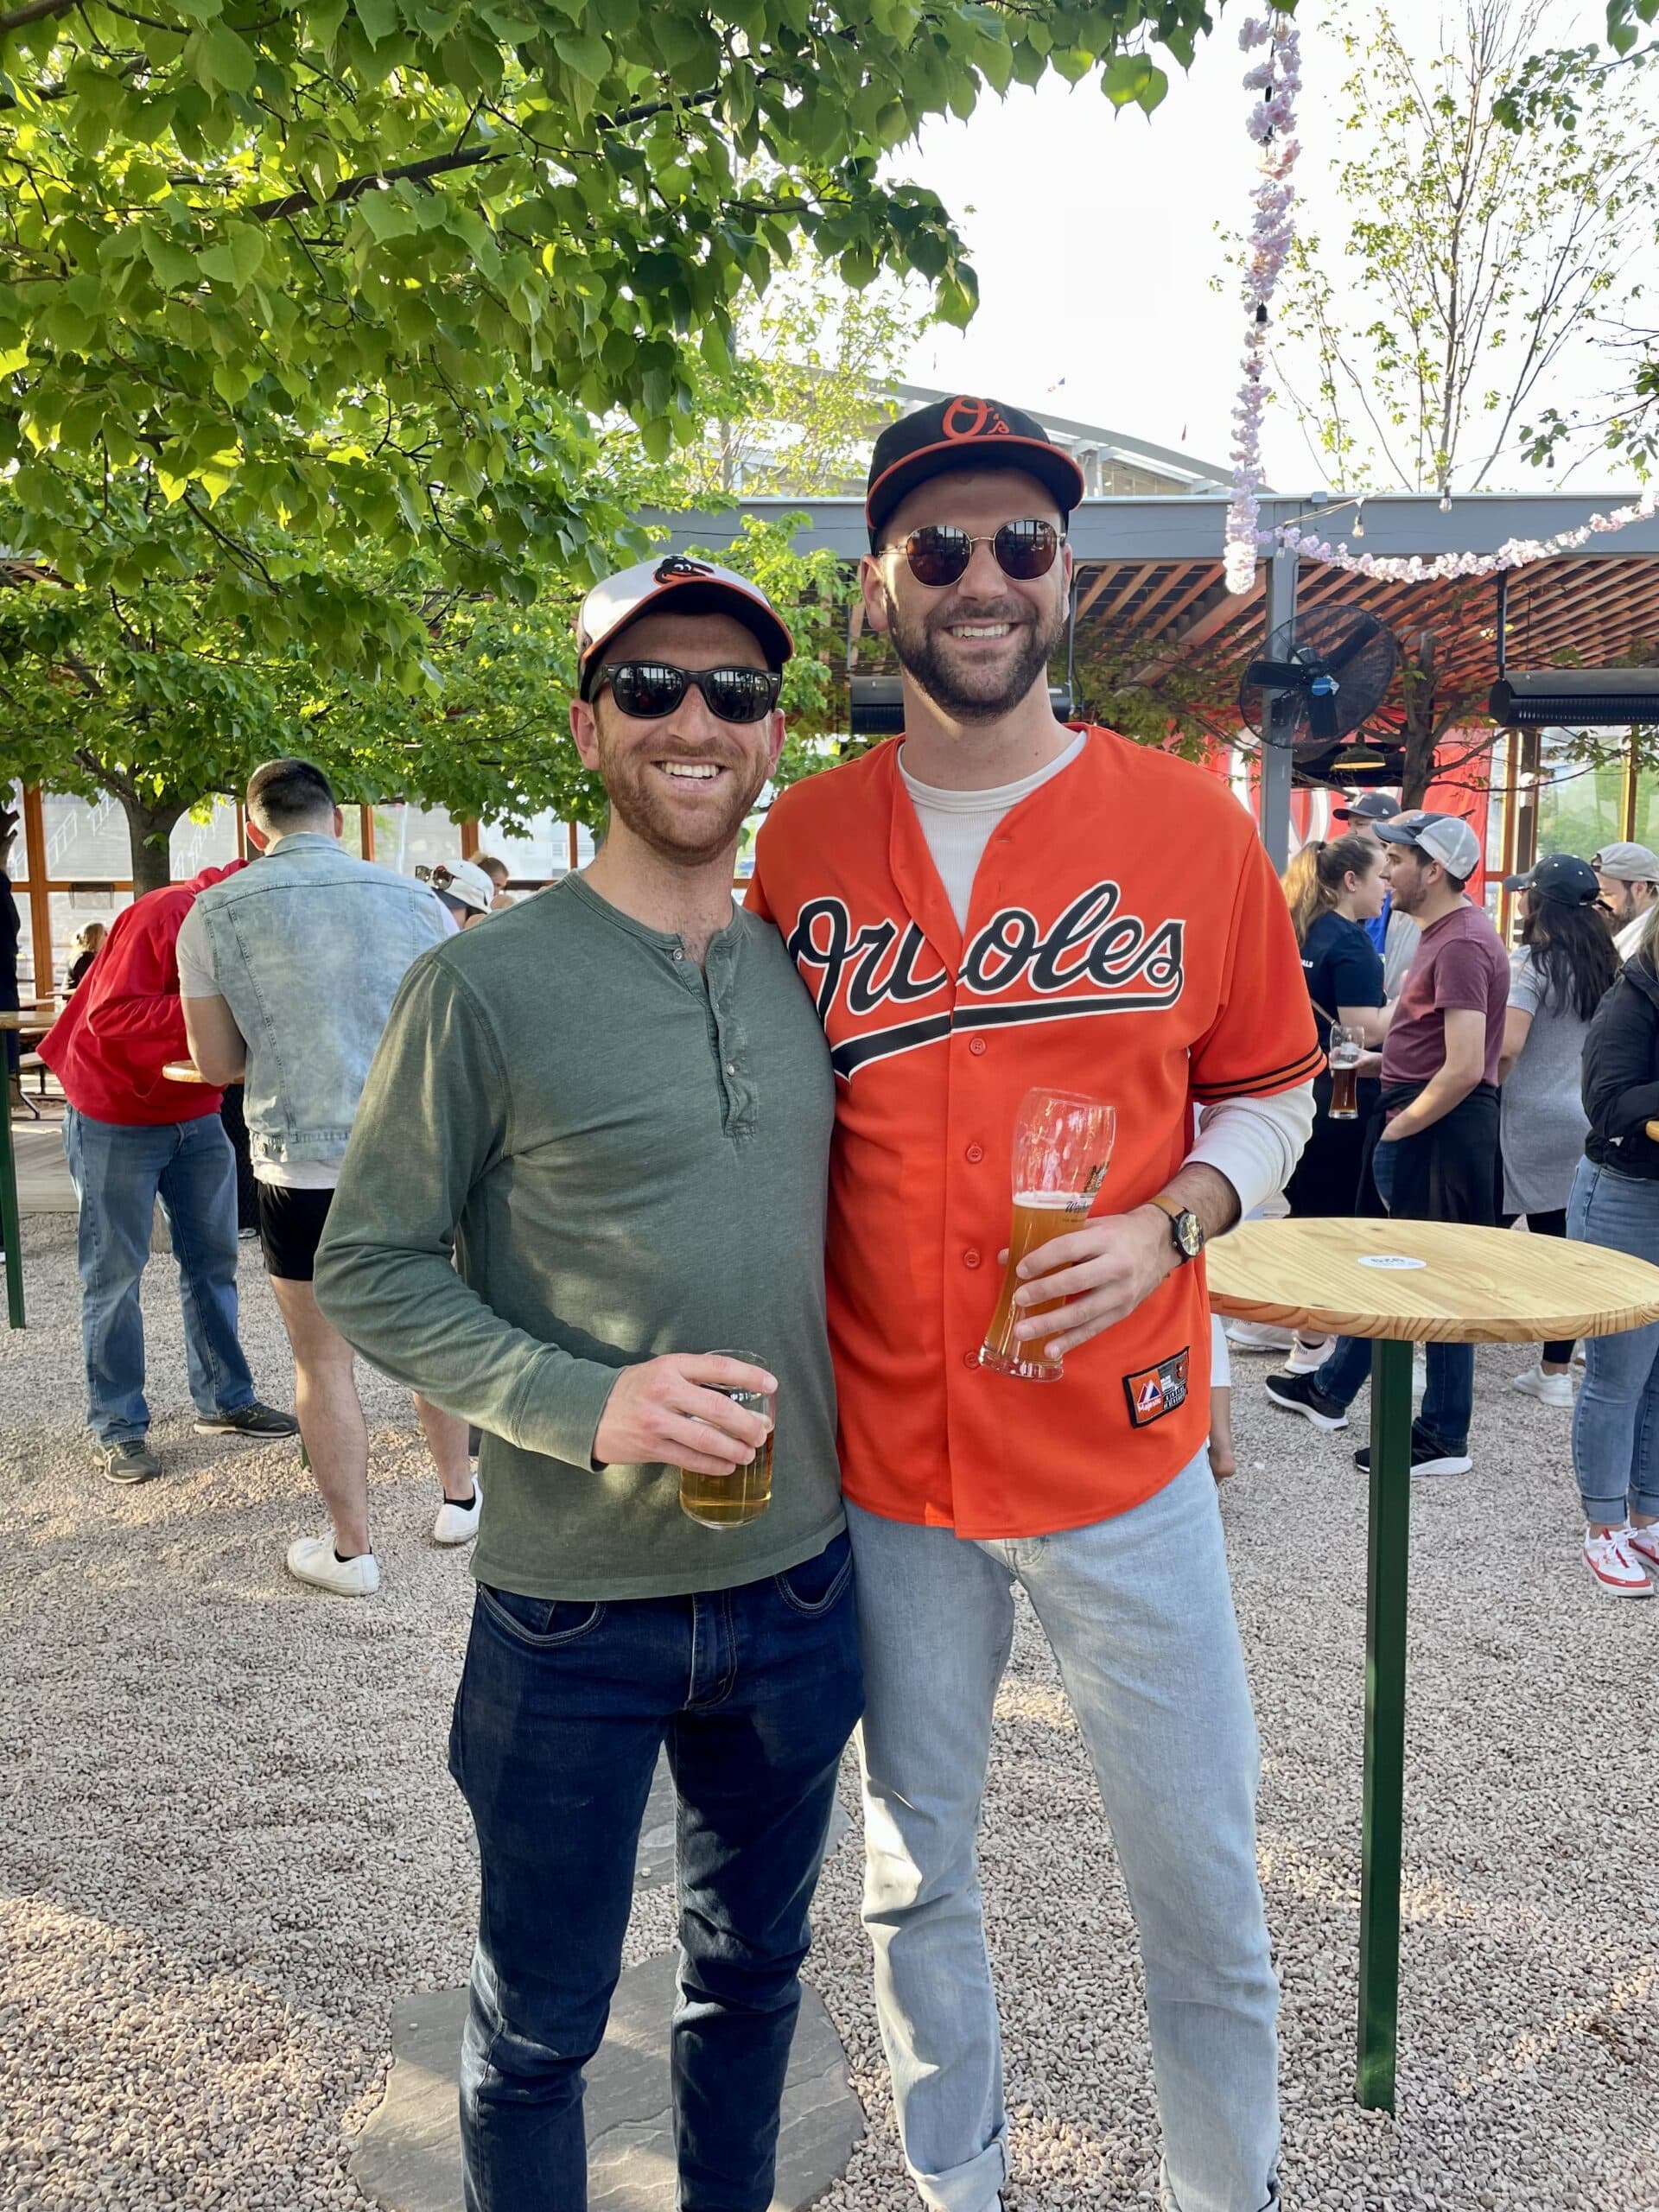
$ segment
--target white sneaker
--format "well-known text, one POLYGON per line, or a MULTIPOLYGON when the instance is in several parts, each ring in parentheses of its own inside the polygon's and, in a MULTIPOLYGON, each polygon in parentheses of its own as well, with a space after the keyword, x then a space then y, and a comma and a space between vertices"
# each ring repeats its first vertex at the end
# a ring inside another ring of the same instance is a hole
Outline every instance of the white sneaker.
POLYGON ((1624 1598, 1650 1598, 1654 1586, 1630 1548, 1630 1528, 1627 1525, 1604 1532, 1593 1528, 1587 1529, 1582 1550, 1585 1561, 1601 1588, 1610 1596, 1624 1598))
POLYGON ((474 1476, 473 1501, 466 1505, 445 1499, 437 1514, 432 1530, 432 1541, 441 1546, 456 1546, 474 1541, 479 1530, 481 1503, 481 1488, 474 1476))
POLYGON ((1292 1374, 1308 1374, 1315 1372, 1328 1358, 1334 1348, 1335 1338, 1326 1337, 1310 1345, 1297 1338, 1285 1363, 1284 1371, 1292 1374))
POLYGON ((315 1587, 342 1596, 367 1596, 378 1591, 379 1582, 378 1566, 372 1552, 344 1560, 337 1559, 332 1529, 320 1536, 297 1539, 289 1548, 286 1556, 287 1570, 295 1579, 315 1587))
POLYGON ((1274 1325, 1260 1324, 1240 1319, 1230 1320, 1226 1324, 1225 1333, 1228 1343, 1235 1350, 1246 1352, 1269 1351, 1286 1351, 1294 1349, 1295 1339, 1293 1331, 1274 1325))
POLYGON ((1546 1406, 1571 1411, 1574 1400, 1570 1374, 1548 1374, 1540 1363, 1512 1379, 1510 1386, 1514 1390, 1532 1396, 1546 1406))
POLYGON ((1629 1548, 1639 1565, 1659 1571, 1659 1522, 1638 1528, 1628 1524, 1624 1531, 1629 1548))

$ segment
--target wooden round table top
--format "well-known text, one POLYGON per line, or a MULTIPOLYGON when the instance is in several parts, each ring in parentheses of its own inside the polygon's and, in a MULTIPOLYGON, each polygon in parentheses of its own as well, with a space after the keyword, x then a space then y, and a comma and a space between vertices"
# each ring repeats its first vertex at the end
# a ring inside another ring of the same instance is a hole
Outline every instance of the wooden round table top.
POLYGON ((207 1080, 192 1061, 177 1060, 164 1063, 162 1072, 166 1078, 177 1083, 206 1084, 207 1080))
POLYGON ((1603 1247, 1491 1229, 1409 1220, 1313 1219, 1248 1221, 1207 1249, 1206 1266, 1211 1305, 1227 1317, 1366 1338, 1478 1343, 1560 1340, 1616 1333, 1659 1319, 1659 1267, 1603 1247))

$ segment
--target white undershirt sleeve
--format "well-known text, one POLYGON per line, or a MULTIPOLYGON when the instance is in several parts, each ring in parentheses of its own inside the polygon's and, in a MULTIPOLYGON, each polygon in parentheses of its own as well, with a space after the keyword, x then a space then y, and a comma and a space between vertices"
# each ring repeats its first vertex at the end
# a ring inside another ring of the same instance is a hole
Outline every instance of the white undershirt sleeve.
POLYGON ((1285 1188, 1312 1132, 1315 1111, 1312 1082, 1267 1096, 1243 1096, 1221 1099, 1204 1107, 1198 1135, 1187 1156, 1187 1163, 1205 1163, 1224 1175, 1237 1194, 1243 1219, 1285 1188))

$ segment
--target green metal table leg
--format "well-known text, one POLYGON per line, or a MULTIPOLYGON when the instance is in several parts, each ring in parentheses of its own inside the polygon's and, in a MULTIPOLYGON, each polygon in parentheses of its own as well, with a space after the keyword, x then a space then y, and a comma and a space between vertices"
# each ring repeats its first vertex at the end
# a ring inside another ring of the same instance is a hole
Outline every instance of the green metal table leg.
POLYGON ((3 1236, 5 1283, 10 1327, 18 1331, 25 1327, 20 1223, 8 1076, 4 1052, 0 1051, 0 1236, 3 1236))
POLYGON ((1408 1342, 1377 1341, 1373 1349, 1368 1567, 1358 2035, 1357 2101, 1363 2107, 1394 2110, 1396 2050, 1406 1677, 1413 1348, 1408 1342))

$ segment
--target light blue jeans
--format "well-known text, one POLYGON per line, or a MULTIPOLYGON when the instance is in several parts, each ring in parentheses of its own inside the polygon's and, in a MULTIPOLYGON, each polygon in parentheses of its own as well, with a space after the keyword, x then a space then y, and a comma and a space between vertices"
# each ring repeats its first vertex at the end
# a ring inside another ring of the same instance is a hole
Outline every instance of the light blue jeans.
POLYGON ((1092 1763, 1128 1890, 1145 1966, 1153 2060, 1165 2140, 1164 2212, 1261 2212, 1277 2202, 1276 1985, 1254 1849, 1258 1751, 1212 1479, 1202 1453, 1158 1495, 1118 1516, 1060 1535, 1007 1541, 963 1541, 950 1529, 886 1522, 848 1503, 868 1700, 861 1734, 868 1860, 863 1917, 874 1943, 877 2004, 908 2166, 931 2212, 988 2212, 1008 2174, 1007 2135, 995 2000, 984 1938, 976 1843, 997 1688, 1011 1649, 1015 1581, 1027 1592, 1055 1656, 1092 1763))
POLYGON ((194 1403, 205 1416, 233 1411, 254 1402, 254 1385, 238 1337, 236 1173, 233 1151, 216 1112, 179 1124, 129 1126, 104 1123, 67 1107, 62 1128, 66 1157, 79 1202, 78 1263, 82 1287, 82 1335, 91 1428, 100 1445, 143 1440, 150 1421, 144 1390, 144 1344, 139 1283, 149 1255, 152 1219, 159 1194, 179 1266, 188 1382, 194 1403))
MULTIPOLYGON (((1573 1462, 1586 1521, 1594 1525, 1621 1526, 1630 1510, 1659 1516, 1659 1322, 1614 1335, 1589 1338, 1586 1343, 1586 1372, 1572 1427, 1573 1462)), ((1584 1160, 1579 1165, 1568 1202, 1568 1238, 1620 1251, 1659 1264, 1659 1181, 1624 1175, 1584 1160)))

